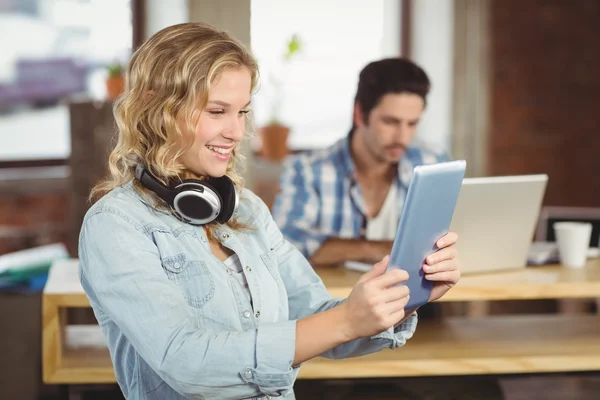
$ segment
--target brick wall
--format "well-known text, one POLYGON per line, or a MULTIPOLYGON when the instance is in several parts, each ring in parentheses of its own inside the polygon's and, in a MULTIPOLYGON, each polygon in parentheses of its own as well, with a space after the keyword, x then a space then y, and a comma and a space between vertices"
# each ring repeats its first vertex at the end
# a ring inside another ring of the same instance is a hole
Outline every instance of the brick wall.
POLYGON ((549 174, 549 184, 544 203, 548 205, 600 207, 600 3, 596 0, 491 0, 491 46, 492 86, 489 172, 494 175, 537 173, 544 172, 549 174))
POLYGON ((0 195, 0 254, 46 244, 58 242, 67 242, 66 227, 68 215, 68 192, 61 193, 15 194, 6 194, 0 195))

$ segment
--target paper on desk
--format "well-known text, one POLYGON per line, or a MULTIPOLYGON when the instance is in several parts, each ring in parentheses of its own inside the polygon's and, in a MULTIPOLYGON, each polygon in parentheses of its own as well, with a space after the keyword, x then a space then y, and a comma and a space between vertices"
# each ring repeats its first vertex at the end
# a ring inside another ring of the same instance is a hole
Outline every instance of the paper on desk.
POLYGON ((54 243, 56 244, 51 244, 0 255, 0 274, 1 274, 7 271, 17 271, 32 268, 46 264, 50 264, 53 260, 68 258, 69 256, 66 246, 62 243, 54 243))
POLYGON ((372 265, 371 264, 355 261, 347 261, 344 263, 344 267, 348 269, 360 272, 365 272, 369 271, 372 267, 372 265))

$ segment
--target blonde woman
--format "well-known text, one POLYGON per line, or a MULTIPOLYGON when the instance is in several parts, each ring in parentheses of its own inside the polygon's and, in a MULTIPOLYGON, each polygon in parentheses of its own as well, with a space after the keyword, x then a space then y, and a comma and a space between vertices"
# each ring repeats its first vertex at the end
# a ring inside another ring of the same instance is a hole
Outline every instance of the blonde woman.
MULTIPOLYGON (((408 299, 407 287, 394 285, 407 279, 406 272, 386 272, 386 258, 361 277, 347 300, 333 299, 300 251, 284 240, 262 200, 243 187, 236 170, 240 161, 239 144, 245 136, 251 96, 258 77, 257 63, 241 45, 225 33, 203 24, 188 23, 169 27, 155 34, 134 53, 127 71, 127 88, 114 107, 120 138, 109 159, 110 177, 94 189, 93 196, 99 199, 86 214, 80 236, 80 279, 106 337, 119 386, 128 399, 200 399, 293 398, 293 386, 301 363, 319 355, 335 358, 357 356, 403 345, 413 334, 418 319, 413 311, 403 311, 408 299)), ((445 237, 448 247, 437 252, 439 261, 428 276, 438 282, 431 300, 441 297, 459 278, 453 233, 445 237)))

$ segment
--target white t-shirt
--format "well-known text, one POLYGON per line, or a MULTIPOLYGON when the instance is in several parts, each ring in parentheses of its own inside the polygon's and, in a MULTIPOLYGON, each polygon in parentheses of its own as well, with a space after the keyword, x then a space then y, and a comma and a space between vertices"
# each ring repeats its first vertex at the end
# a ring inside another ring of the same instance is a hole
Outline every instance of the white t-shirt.
POLYGON ((231 275, 235 280, 237 284, 241 286, 242 290, 250 304, 252 303, 251 299, 251 295, 248 287, 248 283, 245 275, 243 269, 241 262, 237 254, 235 253, 223 261, 226 267, 232 272, 231 275))
POLYGON ((376 217, 367 220, 367 223, 365 237, 368 240, 394 240, 397 231, 401 208, 397 200, 397 185, 393 182, 390 186, 388 193, 380 211, 376 217))
MULTIPOLYGON (((234 284, 238 285, 240 286, 245 297, 251 305, 253 304, 252 297, 241 261, 238 255, 234 253, 225 260, 223 262, 229 271, 229 275, 234 279, 234 284)), ((261 320, 268 321, 272 321, 279 317, 279 308, 273 308, 272 315, 267 311, 262 310, 261 320)))

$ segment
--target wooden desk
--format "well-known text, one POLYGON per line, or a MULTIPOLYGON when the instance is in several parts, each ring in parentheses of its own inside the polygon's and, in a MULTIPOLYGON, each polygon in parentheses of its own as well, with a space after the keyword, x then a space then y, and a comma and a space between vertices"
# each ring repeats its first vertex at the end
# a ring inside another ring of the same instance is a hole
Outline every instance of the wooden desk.
MULTIPOLYGON (((402 349, 384 351, 363 357, 340 360, 315 359, 304 363, 299 378, 348 378, 486 374, 535 373, 600 370, 600 317, 593 315, 570 316, 558 315, 523 315, 477 318, 447 318, 440 321, 421 321, 414 336, 402 349)), ((43 382, 69 384, 114 383, 115 379, 107 349, 98 326, 68 326, 65 322, 65 307, 89 307, 89 303, 79 283, 76 261, 62 261, 53 265, 43 296, 43 382)), ((454 289, 449 292, 443 301, 461 301, 600 297, 600 260, 593 260, 585 269, 575 270, 555 266, 531 267, 523 270, 464 277, 454 289)), ((318 269, 319 274, 333 296, 346 297, 360 273, 339 269, 318 269)))
POLYGON ((64 260, 54 263, 51 268, 43 294, 42 303, 42 357, 43 379, 44 383, 62 384, 112 383, 116 382, 106 343, 98 325, 67 325, 66 312, 67 308, 88 308, 90 304, 78 279, 78 260, 64 260))
MULTIPOLYGON (((466 275, 461 278, 456 286, 445 295, 440 301, 449 302, 468 301, 556 299, 573 298, 591 298, 600 297, 600 259, 594 259, 589 262, 586 268, 580 269, 574 269, 566 268, 556 265, 530 267, 514 270, 500 272, 466 275)), ((334 297, 347 297, 361 273, 341 268, 339 269, 329 268, 317 270, 328 290, 334 297)))

